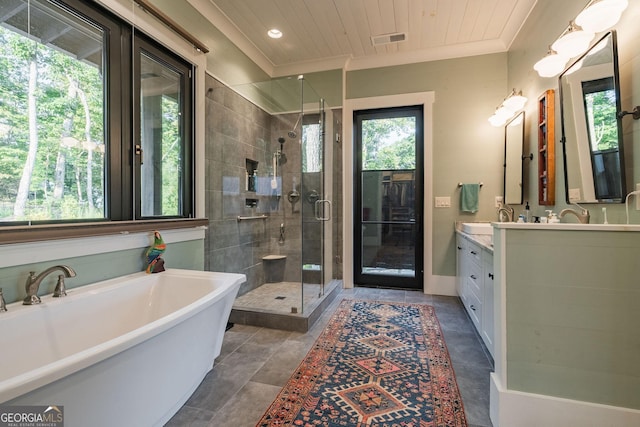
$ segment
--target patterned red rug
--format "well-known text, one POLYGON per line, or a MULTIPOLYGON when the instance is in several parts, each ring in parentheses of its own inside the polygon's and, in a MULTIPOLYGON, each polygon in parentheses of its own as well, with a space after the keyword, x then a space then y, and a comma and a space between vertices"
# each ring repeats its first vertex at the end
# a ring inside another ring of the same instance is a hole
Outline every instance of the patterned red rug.
POLYGON ((433 307, 426 305, 343 300, 323 332, 305 358, 256 426, 285 426, 414 427, 467 426, 462 402, 449 356, 433 307))

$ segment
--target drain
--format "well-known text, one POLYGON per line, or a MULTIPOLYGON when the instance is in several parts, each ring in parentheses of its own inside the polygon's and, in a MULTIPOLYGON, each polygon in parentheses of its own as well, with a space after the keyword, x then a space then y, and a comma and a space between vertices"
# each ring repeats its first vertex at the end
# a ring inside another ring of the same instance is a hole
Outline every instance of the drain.
POLYGON ((283 300, 287 297, 283 296, 276 296, 275 299, 278 300, 283 300))

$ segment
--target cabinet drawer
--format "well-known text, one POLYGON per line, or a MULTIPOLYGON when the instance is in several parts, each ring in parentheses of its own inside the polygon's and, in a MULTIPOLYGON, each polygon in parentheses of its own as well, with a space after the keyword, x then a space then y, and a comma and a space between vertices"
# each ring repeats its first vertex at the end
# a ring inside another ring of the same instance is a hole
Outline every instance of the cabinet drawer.
POLYGON ((466 272, 467 276, 468 290, 474 293, 476 297, 480 299, 482 295, 483 291, 483 284, 482 267, 474 263, 470 263, 468 267, 466 272))
POLYGON ((477 331, 480 331, 480 325, 482 317, 482 302, 474 293, 470 292, 467 297, 464 301, 465 308, 466 308, 469 315, 474 324, 477 331))
POLYGON ((469 256, 469 259, 481 266, 482 260, 482 252, 483 252, 480 246, 473 242, 469 241, 467 243, 467 252, 469 256))

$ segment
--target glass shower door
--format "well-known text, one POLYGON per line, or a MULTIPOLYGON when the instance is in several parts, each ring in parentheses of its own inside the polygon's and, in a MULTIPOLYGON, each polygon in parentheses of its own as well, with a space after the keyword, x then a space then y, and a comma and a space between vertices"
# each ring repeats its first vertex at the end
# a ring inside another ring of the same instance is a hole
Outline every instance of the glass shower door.
POLYGON ((307 311, 324 295, 325 275, 324 255, 325 233, 325 226, 330 219, 331 211, 331 204, 326 196, 324 182, 324 167, 325 157, 324 149, 325 107, 324 102, 303 80, 303 101, 303 111, 301 145, 302 215, 302 288, 303 310, 307 311))

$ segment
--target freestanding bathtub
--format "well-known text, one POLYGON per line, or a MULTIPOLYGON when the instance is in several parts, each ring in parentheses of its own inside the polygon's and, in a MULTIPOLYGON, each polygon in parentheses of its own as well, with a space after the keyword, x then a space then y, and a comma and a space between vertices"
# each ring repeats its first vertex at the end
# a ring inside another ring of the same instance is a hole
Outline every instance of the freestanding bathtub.
POLYGON ((227 321, 239 287, 245 280, 245 275, 238 274, 169 269, 159 274, 136 273, 73 289, 63 298, 43 297, 41 305, 23 306, 20 302, 8 305, 8 312, 0 313, 0 401, 1 405, 63 405, 65 427, 106 426, 133 426, 138 427, 162 425, 174 415, 199 385, 220 352, 227 321))

